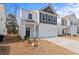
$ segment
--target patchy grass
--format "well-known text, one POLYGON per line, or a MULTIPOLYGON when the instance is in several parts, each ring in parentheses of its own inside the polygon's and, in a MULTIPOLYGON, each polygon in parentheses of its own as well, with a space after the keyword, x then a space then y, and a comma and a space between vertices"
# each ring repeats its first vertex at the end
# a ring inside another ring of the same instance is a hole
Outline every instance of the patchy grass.
MULTIPOLYGON (((24 41, 17 40, 20 38, 16 37, 12 37, 14 38, 10 37, 8 38, 7 36, 8 39, 2 43, 0 43, 0 46, 9 46, 9 50, 4 51, 6 52, 9 51, 9 53, 7 54, 14 55, 75 55, 78 53, 75 53, 69 50, 59 46, 55 44, 45 40, 42 40, 38 41, 38 47, 37 48, 33 48, 30 43, 29 45, 27 40, 23 42, 24 41), (10 41, 9 42, 9 40, 10 40, 10 41), (6 42, 7 42, 7 43, 6 44, 6 42)), ((0 52, 0 53, 4 53, 2 52, 0 52)))

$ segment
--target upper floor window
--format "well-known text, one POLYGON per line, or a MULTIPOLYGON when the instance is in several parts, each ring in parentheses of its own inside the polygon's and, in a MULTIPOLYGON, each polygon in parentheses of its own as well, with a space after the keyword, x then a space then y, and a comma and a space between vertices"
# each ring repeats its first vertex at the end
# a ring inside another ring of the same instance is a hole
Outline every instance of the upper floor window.
POLYGON ((54 22, 56 22, 55 18, 53 21, 54 22))
POLYGON ((45 20, 45 15, 42 15, 42 20, 45 20))
POLYGON ((48 16, 48 22, 52 21, 51 20, 51 16, 48 16))
POLYGON ((56 22, 57 18, 58 17, 54 17, 53 20, 53 22, 56 22))
POLYGON ((41 21, 46 22, 46 14, 43 14, 42 12, 41 17, 41 21))
POLYGON ((76 26, 76 22, 74 22, 74 26, 76 26))
POLYGON ((28 14, 28 19, 32 19, 32 14, 28 14))
POLYGON ((40 22, 50 24, 55 24, 53 25, 57 24, 57 17, 54 18, 54 17, 48 14, 42 13, 40 13, 39 17, 40 15, 40 22))
POLYGON ((71 20, 70 24, 73 25, 73 22, 71 20))

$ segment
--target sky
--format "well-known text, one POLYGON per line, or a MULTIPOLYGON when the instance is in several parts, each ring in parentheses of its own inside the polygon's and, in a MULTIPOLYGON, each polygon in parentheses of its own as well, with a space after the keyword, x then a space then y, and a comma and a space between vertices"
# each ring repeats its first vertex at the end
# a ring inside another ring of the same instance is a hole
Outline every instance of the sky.
MULTIPOLYGON (((79 3, 52 3, 51 2, 52 6, 60 17, 62 17, 66 15, 68 15, 74 13, 79 20, 79 3)), ((19 8, 22 8, 28 10, 38 10, 47 5, 49 4, 47 3, 15 3, 17 4, 11 3, 5 3, 6 14, 11 13, 15 13, 16 11, 18 17, 19 15, 18 16, 19 10, 19 8)))

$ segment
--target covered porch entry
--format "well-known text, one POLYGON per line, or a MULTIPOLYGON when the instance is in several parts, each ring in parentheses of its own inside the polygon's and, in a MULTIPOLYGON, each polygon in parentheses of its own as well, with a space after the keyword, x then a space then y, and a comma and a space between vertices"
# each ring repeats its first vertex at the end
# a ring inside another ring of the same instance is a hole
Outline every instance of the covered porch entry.
POLYGON ((26 23, 25 26, 25 36, 32 38, 34 38, 38 37, 38 25, 37 25, 34 23, 26 23))
POLYGON ((69 32, 70 29, 68 28, 63 28, 62 31, 62 35, 65 36, 70 35, 69 32))

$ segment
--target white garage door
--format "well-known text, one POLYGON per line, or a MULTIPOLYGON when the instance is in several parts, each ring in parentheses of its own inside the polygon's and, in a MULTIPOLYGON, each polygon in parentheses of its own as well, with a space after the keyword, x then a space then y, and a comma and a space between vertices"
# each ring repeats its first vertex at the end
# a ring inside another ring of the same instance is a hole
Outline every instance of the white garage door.
POLYGON ((57 30, 55 26, 54 25, 42 24, 40 25, 39 26, 39 37, 53 37, 57 36, 57 30))

